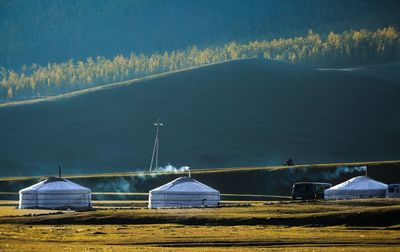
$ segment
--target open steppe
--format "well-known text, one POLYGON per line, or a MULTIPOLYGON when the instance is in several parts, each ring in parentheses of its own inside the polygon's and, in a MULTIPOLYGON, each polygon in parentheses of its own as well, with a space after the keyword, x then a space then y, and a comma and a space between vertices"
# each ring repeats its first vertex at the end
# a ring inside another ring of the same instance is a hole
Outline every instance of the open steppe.
POLYGON ((89 250, 112 251, 136 250, 147 251, 176 251, 177 249, 185 251, 246 251, 250 250, 327 251, 393 251, 400 250, 400 199, 361 199, 357 200, 335 201, 295 202, 287 201, 225 202, 218 208, 170 209, 149 210, 145 207, 146 201, 94 201, 95 211, 82 212, 37 210, 15 210, 16 201, 2 201, 0 209, 0 250, 37 251, 53 250, 84 251, 89 250))

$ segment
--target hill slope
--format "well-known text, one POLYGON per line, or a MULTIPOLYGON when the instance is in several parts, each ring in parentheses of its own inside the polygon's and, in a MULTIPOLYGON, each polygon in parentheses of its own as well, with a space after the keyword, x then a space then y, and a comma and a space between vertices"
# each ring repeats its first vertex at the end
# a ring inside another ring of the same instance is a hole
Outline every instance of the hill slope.
POLYGON ((1 134, 0 149, 0 166, 4 175, 32 175, 54 173, 54 167, 60 163, 65 167, 68 173, 108 172, 141 169, 147 169, 151 155, 154 133, 153 123, 159 116, 166 125, 161 129, 160 150, 160 163, 165 166, 168 162, 177 166, 208 167, 279 164, 290 156, 294 156, 296 162, 302 163, 394 159, 400 158, 398 147, 400 119, 400 99, 399 64, 384 65, 353 69, 332 70, 321 70, 256 59, 232 62, 195 69, 137 82, 133 85, 122 85, 55 100, 23 105, 0 107, 1 134))
POLYGON ((33 63, 45 65, 49 62, 64 62, 70 59, 81 60, 99 55, 109 58, 120 54, 129 55, 131 51, 148 54, 185 48, 194 45, 205 47, 224 44, 229 41, 245 41, 259 39, 270 39, 282 37, 290 37, 304 34, 310 29, 325 33, 331 31, 340 32, 345 30, 365 28, 373 29, 390 26, 400 26, 400 6, 397 0, 354 0, 350 2, 345 0, 328 1, 306 0, 267 1, 259 0, 209 0, 195 1, 173 0, 122 1, 104 0, 44 0, 40 1, 30 0, 14 0, 12 1, 0 1, 0 33, 2 37, 0 51, 0 65, 17 70, 24 64, 29 66, 33 63))

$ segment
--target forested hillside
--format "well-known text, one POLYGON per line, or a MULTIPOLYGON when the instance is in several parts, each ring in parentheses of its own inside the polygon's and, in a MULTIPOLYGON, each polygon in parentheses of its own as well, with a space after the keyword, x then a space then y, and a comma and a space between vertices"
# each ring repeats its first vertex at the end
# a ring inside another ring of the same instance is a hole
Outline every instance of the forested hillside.
POLYGON ((0 101, 28 99, 36 97, 55 95, 98 85, 121 81, 148 75, 212 63, 218 63, 230 60, 260 57, 267 59, 320 66, 341 66, 371 64, 400 60, 400 32, 392 27, 370 31, 365 29, 348 31, 341 33, 330 32, 329 34, 321 35, 310 30, 306 35, 287 39, 259 40, 243 43, 231 42, 220 46, 199 48, 195 45, 185 50, 178 50, 170 52, 156 53, 148 55, 131 53, 128 57, 120 54, 110 59, 100 56, 94 58, 90 57, 83 61, 74 62, 72 59, 64 63, 55 63, 44 66, 33 64, 28 67, 23 67, 20 73, 0 67, 0 101))
POLYGON ((176 0, 10 0, 0 0, 0 33, 1 37, 0 56, 0 66, 17 70, 23 65, 35 63, 46 66, 48 62, 64 63, 72 58, 77 61, 101 55, 107 58, 112 58, 119 54, 127 55, 131 52, 149 54, 166 51, 181 50, 196 44, 200 48, 217 46, 233 41, 243 43, 254 40, 295 37, 305 34, 310 29, 318 33, 325 34, 331 31, 338 33, 352 29, 375 29, 390 26, 398 27, 400 23, 400 5, 398 0, 284 0, 204 0, 198 1, 176 0))

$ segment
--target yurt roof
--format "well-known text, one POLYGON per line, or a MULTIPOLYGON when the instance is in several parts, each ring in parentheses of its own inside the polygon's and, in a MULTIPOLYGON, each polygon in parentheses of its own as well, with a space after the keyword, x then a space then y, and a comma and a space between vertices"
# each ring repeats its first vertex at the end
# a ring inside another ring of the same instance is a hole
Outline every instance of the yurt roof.
POLYGON ((28 193, 32 191, 36 193, 38 191, 42 192, 43 191, 47 191, 62 192, 66 191, 83 192, 88 192, 91 190, 68 180, 63 178, 58 178, 52 177, 45 180, 35 184, 29 187, 25 188, 20 191, 22 193, 28 193))
POLYGON ((329 190, 327 191, 340 190, 362 190, 381 189, 386 189, 387 185, 381 182, 379 182, 370 178, 366 176, 358 176, 332 187, 326 190, 329 190))
POLYGON ((170 182, 152 190, 150 191, 153 192, 159 191, 178 192, 218 192, 218 191, 194 179, 190 177, 180 177, 170 182))

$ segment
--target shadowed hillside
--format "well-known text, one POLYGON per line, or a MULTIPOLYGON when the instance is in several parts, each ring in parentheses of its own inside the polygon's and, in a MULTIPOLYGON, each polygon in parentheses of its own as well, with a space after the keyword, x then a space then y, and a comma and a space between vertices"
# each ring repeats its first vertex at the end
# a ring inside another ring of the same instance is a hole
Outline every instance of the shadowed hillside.
MULTIPOLYGON (((220 191, 222 200, 285 200, 290 199, 293 184, 302 181, 316 181, 332 183, 334 185, 338 184, 356 176, 365 175, 365 167, 368 166, 368 176, 374 179, 388 184, 400 182, 400 161, 387 161, 381 162, 342 163, 305 165, 260 167, 245 167, 210 169, 196 169, 191 172, 192 177, 220 191)), ((64 177, 92 190, 92 199, 101 200, 148 200, 148 191, 182 176, 188 176, 187 172, 165 172, 159 173, 138 172, 90 174, 68 176, 64 177)), ((0 178, 0 200, 17 200, 19 190, 32 185, 44 179, 44 177, 17 177, 9 178, 0 178)))
POLYGON ((115 86, 67 98, 22 105, 0 107, 0 165, 3 169, 3 175, 31 175, 55 173, 55 168, 60 162, 66 173, 85 173, 142 170, 148 168, 154 137, 153 121, 160 117, 166 125, 161 129, 160 150, 160 162, 163 166, 170 163, 176 166, 187 165, 194 168, 207 167, 250 166, 273 164, 280 164, 290 156, 298 163, 399 159, 398 147, 400 119, 400 101, 399 64, 394 64, 352 69, 319 69, 304 68, 294 65, 253 59, 238 61, 204 67, 137 82, 133 85, 115 86))

